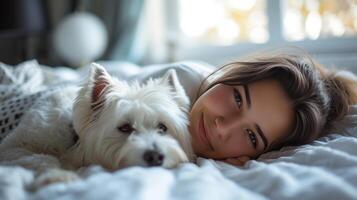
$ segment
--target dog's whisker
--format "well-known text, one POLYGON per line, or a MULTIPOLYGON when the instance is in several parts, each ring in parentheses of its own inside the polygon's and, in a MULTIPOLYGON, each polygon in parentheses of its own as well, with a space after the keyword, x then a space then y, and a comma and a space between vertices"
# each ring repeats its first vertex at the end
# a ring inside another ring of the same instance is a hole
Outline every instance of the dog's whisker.
POLYGON ((114 142, 116 140, 118 140, 122 139, 118 136, 110 136, 105 138, 102 140, 107 141, 107 140, 112 141, 114 138, 114 142))

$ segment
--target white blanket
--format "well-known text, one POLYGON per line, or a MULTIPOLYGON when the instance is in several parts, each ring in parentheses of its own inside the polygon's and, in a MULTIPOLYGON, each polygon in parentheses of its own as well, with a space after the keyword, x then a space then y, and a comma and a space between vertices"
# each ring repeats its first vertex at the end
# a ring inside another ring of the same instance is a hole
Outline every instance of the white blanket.
MULTIPOLYGON (((26 186, 32 181, 33 175, 31 171, 17 167, 0 166, 0 199, 62 199, 84 199, 88 200, 105 199, 136 199, 140 200, 153 199, 157 200, 166 199, 184 200, 197 199, 213 200, 246 199, 357 199, 357 106, 353 106, 350 113, 331 135, 322 138, 310 144, 297 147, 286 147, 280 150, 262 155, 257 161, 248 161, 244 167, 236 167, 217 161, 200 158, 196 164, 184 164, 177 168, 170 170, 157 167, 149 168, 134 167, 117 171, 113 173, 106 172, 98 166, 94 166, 84 171, 85 179, 76 182, 52 184, 34 192, 27 190, 26 186)), ((51 70, 40 66, 36 73, 52 74, 57 79, 64 75, 69 80, 75 80, 79 77, 78 72, 66 69, 51 70)), ((37 64, 33 61, 23 64, 37 64)), ((48 82, 53 83, 54 78, 48 82)))

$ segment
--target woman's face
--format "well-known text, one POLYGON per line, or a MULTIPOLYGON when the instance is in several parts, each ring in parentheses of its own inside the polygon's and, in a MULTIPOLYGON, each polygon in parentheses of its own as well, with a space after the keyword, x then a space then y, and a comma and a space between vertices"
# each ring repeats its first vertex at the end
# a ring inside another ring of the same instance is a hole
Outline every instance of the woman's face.
POLYGON ((242 157, 255 158, 264 152, 269 149, 270 145, 281 139, 289 133, 293 125, 294 117, 294 112, 291 101, 283 89, 278 81, 269 79, 259 81, 245 85, 231 86, 222 84, 218 84, 206 91, 194 104, 190 113, 190 124, 189 128, 192 138, 193 149, 198 156, 215 159, 239 158, 242 157))

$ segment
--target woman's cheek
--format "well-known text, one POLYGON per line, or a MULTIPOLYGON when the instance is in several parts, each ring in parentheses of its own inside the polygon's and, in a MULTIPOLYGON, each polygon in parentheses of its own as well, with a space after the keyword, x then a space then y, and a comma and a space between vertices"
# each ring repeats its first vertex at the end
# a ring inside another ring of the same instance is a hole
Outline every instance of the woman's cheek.
POLYGON ((221 111, 226 108, 229 104, 229 97, 227 89, 222 86, 218 88, 217 88, 208 95, 206 101, 205 100, 205 105, 206 109, 207 107, 212 110, 216 110, 221 111))

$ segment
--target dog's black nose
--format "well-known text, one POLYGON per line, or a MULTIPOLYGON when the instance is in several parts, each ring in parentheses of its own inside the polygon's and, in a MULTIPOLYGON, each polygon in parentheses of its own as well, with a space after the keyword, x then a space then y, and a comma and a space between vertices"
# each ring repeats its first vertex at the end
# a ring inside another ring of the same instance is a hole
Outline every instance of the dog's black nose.
POLYGON ((146 162, 148 165, 149 166, 161 166, 163 164, 164 156, 164 155, 158 152, 153 150, 149 150, 144 153, 143 158, 146 162))

